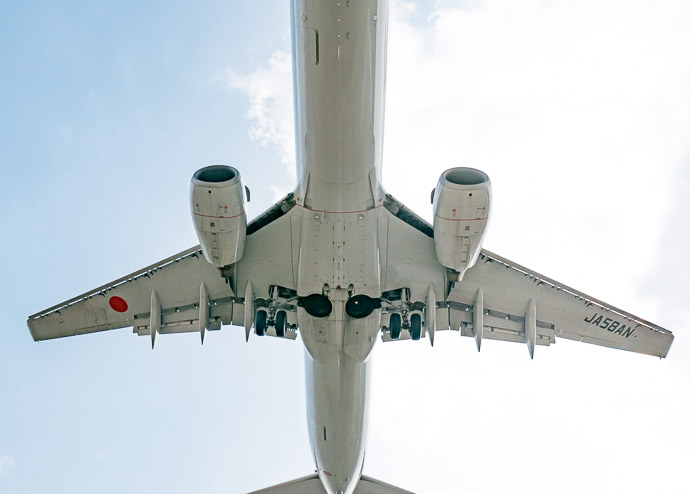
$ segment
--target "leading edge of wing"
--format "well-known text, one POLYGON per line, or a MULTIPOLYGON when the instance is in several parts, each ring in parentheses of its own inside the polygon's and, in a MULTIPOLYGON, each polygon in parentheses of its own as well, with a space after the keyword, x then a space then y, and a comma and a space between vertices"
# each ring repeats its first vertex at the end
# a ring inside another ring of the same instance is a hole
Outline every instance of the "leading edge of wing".
POLYGON ((670 337, 669 343, 662 357, 666 356, 672 344, 674 337, 671 331, 619 308, 613 306, 593 297, 534 271, 485 249, 482 249, 479 262, 496 262, 508 268, 530 277, 537 285, 545 285, 573 296, 577 298, 588 306, 595 306, 599 308, 603 311, 610 312, 634 322, 650 330, 670 337))

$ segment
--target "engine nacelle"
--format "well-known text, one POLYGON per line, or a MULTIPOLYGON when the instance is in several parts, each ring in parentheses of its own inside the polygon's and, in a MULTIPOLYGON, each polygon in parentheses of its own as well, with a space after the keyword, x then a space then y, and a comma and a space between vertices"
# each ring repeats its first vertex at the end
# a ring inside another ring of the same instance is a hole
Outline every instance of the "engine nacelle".
POLYGON ((460 281, 466 271, 475 264, 479 255, 489 216, 491 197, 491 184, 489 178, 484 172, 471 168, 452 168, 442 173, 434 193, 433 202, 434 219, 433 224, 435 246, 438 260, 442 266, 458 272, 460 281))
POLYGON ((208 262, 219 268, 236 263, 243 256, 247 224, 245 202, 245 189, 239 172, 233 167, 222 165, 211 165, 198 170, 192 177, 190 189, 191 208, 195 229, 205 257, 208 262))

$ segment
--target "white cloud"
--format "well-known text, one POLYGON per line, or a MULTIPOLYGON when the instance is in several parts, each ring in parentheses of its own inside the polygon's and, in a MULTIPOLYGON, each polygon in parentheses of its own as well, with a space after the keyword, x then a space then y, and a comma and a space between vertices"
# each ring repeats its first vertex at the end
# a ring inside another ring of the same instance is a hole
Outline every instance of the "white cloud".
POLYGON ((0 457, 0 479, 4 476, 15 466, 15 462, 13 458, 8 456, 4 455, 0 457))
POLYGON ((292 190, 286 187, 277 185, 271 185, 270 188, 273 194, 273 201, 276 202, 285 197, 288 193, 292 192, 292 190))
POLYGON ((295 169, 295 148, 293 114, 292 69, 291 54, 285 51, 277 50, 266 63, 249 74, 240 74, 230 69, 227 72, 227 82, 231 88, 238 89, 246 93, 250 101, 250 107, 247 114, 250 124, 250 138, 266 147, 270 147, 276 150, 281 162, 285 165, 294 173, 295 169))

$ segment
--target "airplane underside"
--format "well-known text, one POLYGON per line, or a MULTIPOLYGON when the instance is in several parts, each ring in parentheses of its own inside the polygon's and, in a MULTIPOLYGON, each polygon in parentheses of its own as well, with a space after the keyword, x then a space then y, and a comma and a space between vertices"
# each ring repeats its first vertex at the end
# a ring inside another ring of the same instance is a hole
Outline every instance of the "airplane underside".
POLYGON ((222 165, 205 166, 193 175, 190 188, 190 207, 199 245, 29 317, 27 326, 36 341, 129 327, 138 335, 150 337, 152 348, 160 335, 199 331, 202 343, 208 333, 229 325, 243 327, 247 341, 251 334, 294 340, 299 332, 305 345, 308 431, 317 474, 256 492, 266 494, 389 494, 409 492, 363 476, 367 428, 368 360, 379 333, 383 342, 434 341, 438 331, 451 330, 474 339, 478 350, 486 339, 525 344, 532 359, 538 346, 547 346, 563 338, 665 358, 674 339, 671 332, 481 248, 491 209, 491 182, 485 172, 461 166, 444 171, 431 195, 434 221, 431 225, 384 191, 381 181, 388 7, 387 0, 291 0, 298 178, 296 190, 248 224, 246 213, 247 191, 237 169, 222 165))

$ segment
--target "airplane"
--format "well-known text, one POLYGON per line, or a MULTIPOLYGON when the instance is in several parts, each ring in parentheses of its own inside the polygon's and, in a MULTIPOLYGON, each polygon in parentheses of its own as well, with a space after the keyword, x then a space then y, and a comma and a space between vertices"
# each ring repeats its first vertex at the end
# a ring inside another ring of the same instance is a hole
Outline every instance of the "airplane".
POLYGON ((129 327, 138 335, 150 337, 153 348, 159 335, 199 331, 202 344, 208 332, 230 325, 244 327, 247 342, 252 334, 294 340, 299 332, 305 348, 308 429, 316 474, 256 492, 261 493, 389 494, 410 492, 362 475, 366 446, 370 354, 380 333, 383 342, 428 340, 433 346, 437 331, 451 330, 474 339, 479 351, 484 340, 499 340, 525 344, 532 359, 537 346, 554 344, 557 337, 666 358, 674 337, 671 332, 481 248, 491 211, 491 181, 484 172, 466 167, 444 171, 432 193, 433 224, 425 221, 384 190, 381 179, 388 14, 387 0, 292 0, 291 9, 298 176, 295 190, 249 223, 245 207, 250 198, 237 169, 223 165, 206 166, 193 174, 190 186, 190 207, 199 245, 29 317, 27 326, 36 341, 129 327))

